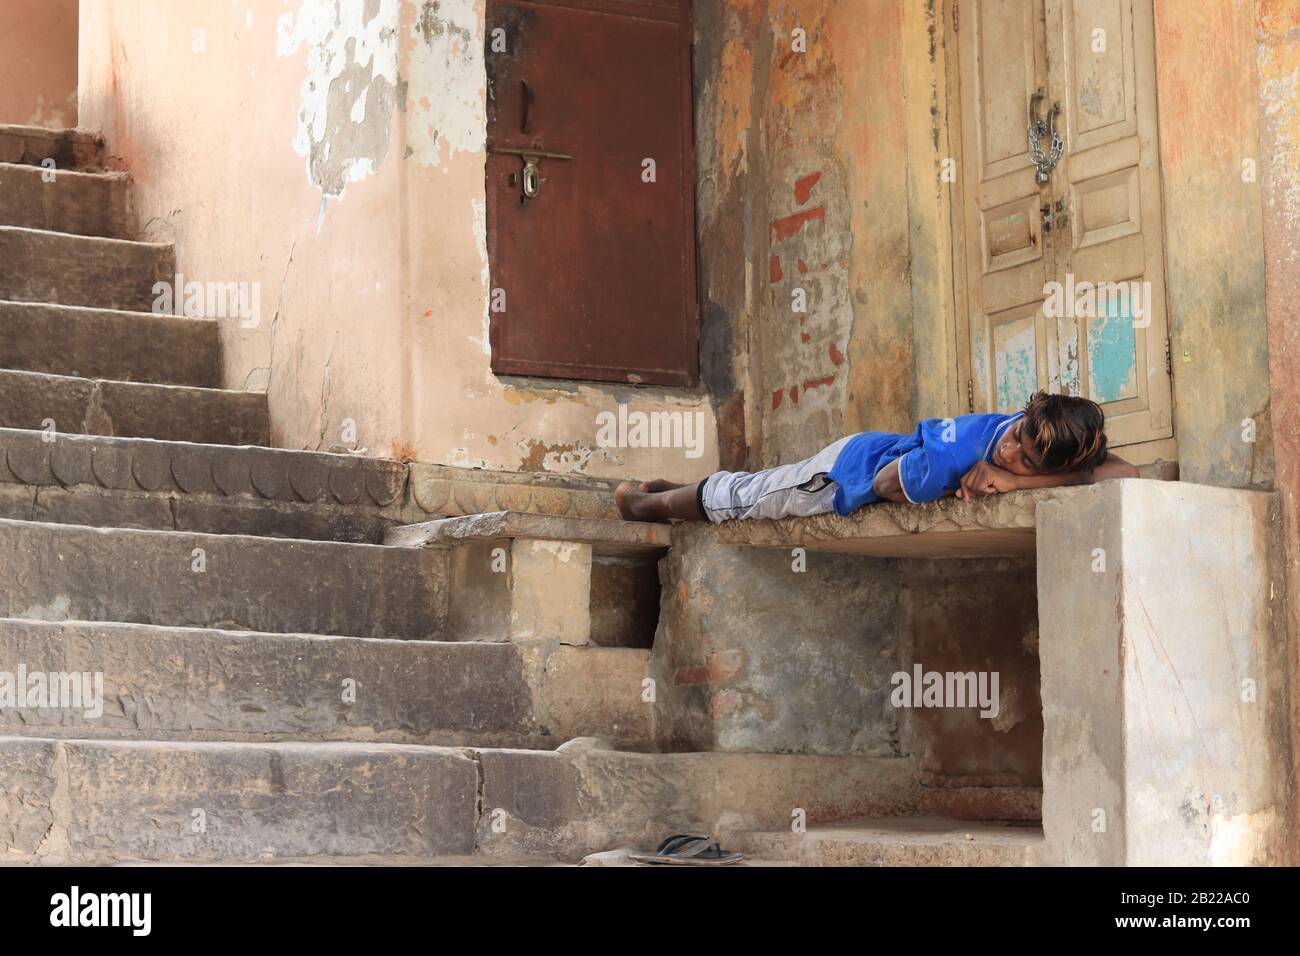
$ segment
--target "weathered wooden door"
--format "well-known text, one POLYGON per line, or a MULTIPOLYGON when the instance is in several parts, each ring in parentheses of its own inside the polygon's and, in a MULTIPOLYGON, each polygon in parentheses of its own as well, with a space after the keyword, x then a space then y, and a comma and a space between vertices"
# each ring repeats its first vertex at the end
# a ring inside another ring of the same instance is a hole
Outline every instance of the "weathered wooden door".
POLYGON ((969 350, 969 401, 974 410, 1013 410, 1036 389, 1083 395, 1100 403, 1105 411, 1111 446, 1143 445, 1147 452, 1168 454, 1168 447, 1149 444, 1172 436, 1162 222, 1156 122, 1152 0, 960 0, 958 27, 962 122, 962 229, 969 350), (1054 167, 1040 175, 1035 160, 1051 165, 1053 131, 1060 134, 1062 149, 1054 167), (1040 157, 1032 155, 1028 126, 1043 122, 1040 157))
POLYGON ((698 315, 695 275, 689 0, 489 0, 485 51, 489 75, 487 188, 489 257, 494 298, 491 319, 492 367, 497 373, 672 385, 693 385, 698 370, 698 315))

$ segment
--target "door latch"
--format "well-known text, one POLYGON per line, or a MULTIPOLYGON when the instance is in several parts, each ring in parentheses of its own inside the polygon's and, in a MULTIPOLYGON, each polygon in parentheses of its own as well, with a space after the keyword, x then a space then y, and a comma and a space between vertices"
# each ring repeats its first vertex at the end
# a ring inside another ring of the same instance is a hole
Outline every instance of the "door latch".
POLYGON ((1050 204, 1039 207, 1042 218, 1042 231, 1049 234, 1055 226, 1059 229, 1069 225, 1069 219, 1064 200, 1058 200, 1054 207, 1050 204))
MULTIPOLYGON (((515 155, 520 157, 523 163, 521 181, 521 202, 537 198, 540 194, 541 182, 539 161, 543 159, 568 161, 573 159, 572 155, 536 149, 501 147, 488 146, 488 152, 493 153, 515 155)), ((514 185, 517 181, 513 173, 509 184, 514 185)))

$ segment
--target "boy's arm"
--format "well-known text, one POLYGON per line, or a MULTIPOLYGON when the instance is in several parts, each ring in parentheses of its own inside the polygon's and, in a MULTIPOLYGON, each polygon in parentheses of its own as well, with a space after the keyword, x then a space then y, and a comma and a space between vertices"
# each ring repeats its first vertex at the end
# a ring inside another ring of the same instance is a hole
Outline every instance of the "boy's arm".
POLYGON ((1039 488, 1072 486, 1091 483, 1114 478, 1138 478, 1137 468, 1110 452, 1106 460, 1096 468, 1077 471, 1030 476, 1015 475, 986 462, 977 463, 964 477, 956 495, 965 500, 984 495, 1039 488))
POLYGON ((895 459, 878 471, 873 481, 873 489, 880 498, 893 502, 906 503, 908 500, 903 490, 899 473, 899 463, 901 459, 895 459))

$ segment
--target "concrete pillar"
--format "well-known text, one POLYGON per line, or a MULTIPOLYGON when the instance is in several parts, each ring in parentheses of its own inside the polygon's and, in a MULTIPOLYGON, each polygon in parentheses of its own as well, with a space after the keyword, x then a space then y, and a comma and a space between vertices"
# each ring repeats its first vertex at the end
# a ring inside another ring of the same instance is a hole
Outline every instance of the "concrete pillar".
POLYGON ((1283 795, 1287 775, 1285 647, 1275 623, 1283 600, 1276 578, 1275 499, 1271 494, 1170 482, 1130 480, 1103 483, 1039 505, 1037 516, 1038 594, 1044 730, 1043 779, 1044 860, 1055 865, 1185 865, 1274 863, 1282 849, 1283 795))

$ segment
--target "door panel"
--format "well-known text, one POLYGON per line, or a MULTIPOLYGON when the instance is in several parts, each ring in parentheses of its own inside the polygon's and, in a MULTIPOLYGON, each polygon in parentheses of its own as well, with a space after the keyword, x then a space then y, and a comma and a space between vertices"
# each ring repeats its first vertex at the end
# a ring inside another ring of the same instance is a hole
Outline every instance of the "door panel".
POLYGON ((964 181, 960 224, 964 237, 972 410, 1014 411, 1036 389, 1088 396, 1104 407, 1110 444, 1117 447, 1171 436, 1170 383, 1165 360, 1167 328, 1155 106, 1154 41, 1151 0, 962 0, 959 51, 963 168, 978 171, 978 182, 964 181), (1046 184, 1038 183, 1025 141, 1031 98, 1037 89, 1044 92, 1040 117, 1056 102, 1066 149, 1046 184), (1102 291, 1082 313, 1044 314, 1048 282, 1060 283, 1065 294, 1091 284, 1102 291))
POLYGON ((505 309, 491 314, 492 368, 496 373, 687 386, 696 380, 698 360, 689 56, 690 33, 688 0, 490 0, 488 22, 489 114, 487 176, 489 251, 492 287, 505 293, 505 309), (537 196, 526 199, 522 189, 525 157, 513 151, 531 150, 573 158, 540 157, 537 196), (507 51, 492 51, 492 30, 505 29, 507 51), (654 160, 654 182, 643 181, 643 161, 654 160))
POLYGON ((1172 436, 1170 381, 1165 356, 1167 329, 1164 288, 1163 232, 1156 133, 1153 22, 1151 0, 1046 0, 1049 72, 1053 96, 1066 103, 1067 153, 1053 179, 1053 197, 1065 200, 1070 226, 1055 233, 1057 273, 1063 281, 1122 284, 1096 296, 1096 313, 1080 321, 1077 380, 1086 396, 1101 404, 1107 416, 1108 439, 1116 446, 1172 436))
POLYGON ((967 285, 971 290, 970 337, 975 345, 972 388, 982 408, 1000 407, 1027 388, 1026 399, 1038 378, 1044 340, 1040 307, 1050 264, 1044 255, 1039 208, 1043 199, 1029 157, 1025 130, 1028 100, 1043 83, 1045 39, 1040 0, 984 0, 963 11, 960 41, 963 156, 975 158, 976 182, 965 182, 967 209, 964 217, 967 285))

